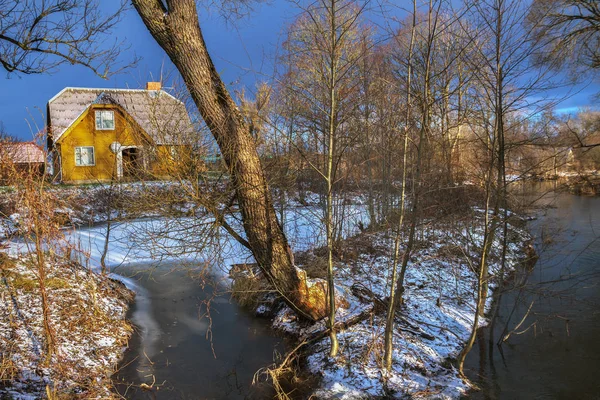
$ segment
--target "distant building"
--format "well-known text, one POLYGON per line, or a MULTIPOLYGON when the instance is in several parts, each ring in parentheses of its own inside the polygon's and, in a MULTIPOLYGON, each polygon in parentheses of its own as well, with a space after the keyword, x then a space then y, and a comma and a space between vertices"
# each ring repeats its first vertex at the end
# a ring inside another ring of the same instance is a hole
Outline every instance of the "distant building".
POLYGON ((27 171, 42 175, 45 169, 45 154, 43 149, 34 142, 5 142, 0 144, 0 175, 2 175, 2 179, 6 179, 7 175, 15 171, 22 172, 27 171))
POLYGON ((52 160, 54 177, 57 181, 78 183, 104 181, 115 179, 137 179, 144 176, 165 177, 169 176, 169 168, 177 159, 180 152, 189 151, 188 140, 193 131, 192 124, 184 104, 162 89, 160 82, 148 82, 146 89, 115 89, 65 88, 48 102, 47 113, 48 149, 52 160))

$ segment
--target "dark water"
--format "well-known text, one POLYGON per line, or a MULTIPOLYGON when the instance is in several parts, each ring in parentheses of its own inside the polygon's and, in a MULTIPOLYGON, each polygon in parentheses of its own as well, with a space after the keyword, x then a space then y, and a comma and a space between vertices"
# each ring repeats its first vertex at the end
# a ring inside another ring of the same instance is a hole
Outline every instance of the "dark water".
MULTIPOLYGON (((528 274, 523 273, 509 282, 497 301, 497 314, 489 327, 480 330, 479 338, 466 362, 466 374, 482 389, 469 395, 475 399, 600 399, 600 197, 581 197, 568 194, 550 193, 535 203, 545 208, 537 213, 538 219, 529 223, 529 229, 536 236, 535 247, 540 257, 533 270, 528 274), (509 338, 498 347, 499 340, 514 330, 509 338)), ((527 199, 539 194, 543 188, 538 187, 527 199)))
POLYGON ((270 330, 268 321, 254 317, 231 302, 228 293, 216 296, 211 286, 202 286, 202 281, 197 279, 197 267, 164 264, 152 269, 147 265, 131 265, 119 268, 118 274, 131 277, 137 287, 138 296, 129 316, 138 327, 138 331, 133 337, 120 369, 113 379, 120 394, 129 399, 206 399, 269 398, 269 393, 251 387, 252 376, 260 368, 272 363, 275 349, 281 351, 285 347, 283 341, 270 330), (211 298, 210 319, 204 315, 206 308, 206 300, 211 298), (145 390, 139 387, 143 383, 152 386, 153 390, 145 390))
MULTIPOLYGON (((538 219, 528 225, 536 239, 535 245, 540 258, 531 272, 519 274, 509 281, 496 302, 497 313, 490 326, 481 330, 478 341, 467 359, 466 370, 468 377, 480 386, 481 390, 470 394, 470 399, 600 399, 600 238, 600 197, 583 197, 553 193, 542 197, 536 204, 543 209, 537 212, 538 219), (500 347, 497 343, 510 332, 510 336, 500 347)), ((166 264, 150 269, 147 264, 119 267, 118 273, 131 278, 138 287, 138 296, 130 316, 141 329, 133 338, 115 380, 120 393, 127 399, 208 399, 271 398, 271 393, 251 387, 252 377, 258 369, 273 362, 273 350, 283 351, 285 343, 270 330, 268 321, 255 318, 229 301, 227 294, 215 297, 211 305, 212 326, 203 314, 206 309, 204 302, 215 294, 211 288, 200 285, 194 268, 166 264), (148 391, 138 388, 142 382, 154 388, 148 391)), ((537 188, 526 198, 536 197, 544 188, 537 188)))

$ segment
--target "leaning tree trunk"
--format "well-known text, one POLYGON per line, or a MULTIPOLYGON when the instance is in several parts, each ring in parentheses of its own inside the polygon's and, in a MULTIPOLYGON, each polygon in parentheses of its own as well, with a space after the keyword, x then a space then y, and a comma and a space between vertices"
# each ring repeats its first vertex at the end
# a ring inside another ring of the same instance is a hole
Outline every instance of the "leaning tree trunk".
POLYGON ((195 0, 167 0, 168 10, 161 0, 133 0, 133 4, 155 40, 165 51, 179 71, 199 111, 218 144, 229 171, 241 212, 244 226, 250 248, 257 262, 270 282, 289 304, 305 317, 315 320, 325 316, 325 289, 320 285, 308 286, 305 274, 299 274, 294 265, 293 256, 285 236, 276 216, 266 178, 251 134, 240 112, 221 79, 208 53, 199 24, 195 0))

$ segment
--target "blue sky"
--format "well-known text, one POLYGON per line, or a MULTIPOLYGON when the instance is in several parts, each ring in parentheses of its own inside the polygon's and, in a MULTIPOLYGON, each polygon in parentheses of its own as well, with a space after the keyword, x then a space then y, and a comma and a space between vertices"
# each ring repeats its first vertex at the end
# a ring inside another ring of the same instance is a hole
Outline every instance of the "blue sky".
MULTIPOLYGON (((104 81, 82 66, 63 65, 55 74, 20 76, 14 74, 8 77, 0 72, 1 87, 0 94, 0 119, 8 133, 30 141, 38 128, 43 128, 45 121, 45 110, 47 101, 65 87, 143 88, 148 80, 159 80, 161 69, 174 75, 174 68, 162 50, 153 39, 133 9, 129 10, 114 33, 119 40, 124 39, 130 44, 130 49, 121 55, 122 62, 132 59, 134 54, 143 57, 136 67, 104 81)), ((238 87, 243 84, 252 89, 254 82, 267 78, 272 72, 272 60, 285 27, 294 19, 298 12, 288 1, 276 0, 269 3, 257 4, 251 16, 237 22, 235 26, 226 23, 222 17, 216 12, 209 13, 201 9, 201 25, 209 51, 224 81, 231 86, 238 87)), ((600 91, 599 85, 595 84, 587 87, 558 106, 560 112, 575 112, 580 107, 593 104, 592 95, 600 91)))
MULTIPOLYGON (((143 58, 136 67, 118 75, 113 76, 108 80, 103 80, 84 67, 65 64, 55 74, 27 75, 12 74, 8 78, 4 70, 0 70, 0 119, 8 133, 30 141, 36 131, 36 125, 40 128, 44 126, 46 102, 65 87, 143 88, 148 80, 158 80, 162 69, 173 76, 174 68, 163 51, 153 39, 134 10, 129 10, 113 33, 120 39, 125 39, 130 45, 130 49, 121 55, 122 61, 131 60, 135 54, 143 58)), ((255 10, 250 17, 237 22, 234 26, 227 24, 217 12, 209 13, 202 9, 201 25, 211 56, 226 83, 234 85, 244 84, 252 86, 255 81, 272 72, 272 59, 283 29, 296 15, 297 11, 284 1, 277 1, 276 4, 260 4, 255 6, 255 10)))

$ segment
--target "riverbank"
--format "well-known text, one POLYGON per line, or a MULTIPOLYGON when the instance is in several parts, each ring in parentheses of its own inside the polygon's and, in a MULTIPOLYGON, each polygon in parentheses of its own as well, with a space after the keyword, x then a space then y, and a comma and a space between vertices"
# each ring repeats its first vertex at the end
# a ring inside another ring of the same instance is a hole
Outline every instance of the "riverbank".
MULTIPOLYGON (((407 273, 405 307, 400 311, 395 338, 394 370, 388 375, 382 374, 381 365, 384 321, 380 303, 387 297, 393 237, 390 231, 364 233, 349 239, 337 257, 336 281, 349 306, 338 311, 337 321, 363 313, 366 317, 339 334, 341 352, 335 361, 328 357, 328 339, 317 341, 310 346, 303 369, 320 378, 320 389, 313 394, 322 398, 381 397, 423 397, 456 398, 469 389, 452 367, 453 359, 464 344, 473 322, 475 284, 475 272, 469 267, 476 258, 482 239, 482 211, 466 206, 467 214, 447 216, 446 223, 437 219, 425 220, 418 230, 416 248, 407 273)), ((246 338, 249 346, 258 352, 246 358, 261 361, 260 366, 234 373, 242 380, 272 359, 272 344, 266 343, 258 350, 256 339, 267 335, 264 331, 258 335, 254 322, 246 321, 234 306, 222 311, 223 323, 200 316, 203 302, 199 300, 204 289, 195 283, 183 296, 181 292, 184 282, 191 285, 189 277, 191 261, 198 263, 200 268, 210 268, 218 281, 224 278, 218 268, 252 261, 250 254, 231 238, 218 236, 211 245, 204 243, 197 227, 210 220, 183 212, 167 218, 153 218, 116 224, 111 231, 107 264, 125 272, 129 263, 158 263, 156 269, 150 265, 141 265, 154 280, 160 270, 160 280, 170 280, 164 286, 148 284, 147 305, 136 308, 136 314, 148 308, 148 313, 136 323, 143 334, 138 345, 134 344, 130 352, 144 362, 150 354, 145 370, 132 363, 132 372, 125 378, 127 384, 163 382, 160 392, 166 399, 171 394, 162 391, 167 387, 189 395, 198 395, 207 385, 193 386, 200 379, 198 375, 189 376, 181 372, 182 365, 193 371, 199 371, 197 364, 200 360, 209 367, 201 373, 214 388, 231 366, 239 364, 242 352, 231 348, 232 341, 240 342, 240 330, 255 332, 246 338), (215 350, 225 349, 225 356, 219 352, 219 369, 207 361, 215 350), (221 345, 212 335, 213 330, 221 338, 232 337, 221 345), (165 287, 175 292, 165 305, 165 287), (155 313, 164 313, 164 317, 154 321, 155 313), (185 273, 175 274, 170 269, 182 269, 185 273)), ((298 265, 308 270, 311 277, 323 277, 322 260, 318 247, 322 245, 321 207, 307 206, 300 203, 286 211, 285 228, 295 252, 307 251, 296 259, 298 265)), ((519 264, 523 243, 528 240, 527 234, 516 227, 510 227, 507 270, 499 271, 501 237, 496 238, 491 255, 491 286, 519 264)), ((72 243, 90 255, 90 264, 98 265, 105 239, 106 225, 70 233, 72 243)), ((313 326, 300 321, 290 309, 280 307, 270 310, 276 315, 272 323, 277 329, 302 339, 324 327, 322 322, 313 326)), ((357 200, 356 205, 347 205, 346 214, 343 237, 355 235, 367 224, 365 206, 357 200)), ((250 379, 238 386, 248 386, 250 379)))
POLYGON ((111 399, 117 397, 113 394, 111 377, 128 343, 132 328, 125 318, 129 302, 133 300, 133 293, 117 282, 93 272, 76 263, 56 260, 49 260, 44 267, 46 275, 45 285, 48 301, 49 326, 54 338, 55 345, 54 352, 49 356, 47 350, 47 329, 44 324, 38 269, 33 259, 27 255, 10 257, 1 251, 0 259, 0 399, 37 399, 57 395, 61 398, 94 398, 111 399))
POLYGON ((580 196, 596 196, 600 195, 600 177, 596 175, 591 175, 589 176, 578 176, 568 180, 564 183, 567 188, 569 193, 580 196))
MULTIPOLYGON (((329 357, 329 340, 326 336, 307 346, 303 353, 302 371, 320 378, 320 387, 311 394, 317 398, 416 398, 456 399, 465 394, 470 388, 469 383, 462 380, 454 366, 455 358, 468 339, 473 323, 476 300, 476 275, 472 268, 482 243, 483 233, 478 223, 483 217, 482 211, 475 211, 474 218, 451 224, 427 223, 419 236, 418 244, 409 264, 406 277, 405 303, 397 316, 394 343, 393 367, 389 374, 382 369, 383 343, 385 324, 385 302, 389 293, 389 272, 392 260, 393 236, 391 231, 364 233, 348 240, 343 247, 349 250, 337 255, 335 275, 337 290, 348 302, 348 307, 338 309, 335 321, 348 321, 360 315, 361 321, 337 333, 341 351, 336 359, 329 357)), ((525 248, 531 238, 524 230, 511 225, 509 229, 505 269, 501 269, 500 262, 503 237, 499 236, 495 239, 490 256, 490 290, 485 310, 491 307, 493 291, 512 271, 525 263, 525 248)), ((296 318, 295 313, 286 306, 278 305, 272 311, 264 304, 258 307, 261 314, 274 313, 273 324, 275 328, 298 337, 298 343, 325 329, 325 323, 309 324, 296 318)), ((322 256, 315 250, 299 254, 298 260, 313 276, 322 256)), ((483 326, 489 322, 484 317, 478 326, 483 326)))
POLYGON ((598 171, 589 171, 571 172, 563 172, 553 175, 549 175, 523 178, 516 176, 511 176, 508 180, 527 182, 531 184, 537 182, 553 182, 553 190, 563 191, 580 196, 596 196, 600 195, 600 176, 598 175, 598 171))
MULTIPOLYGON (((190 186, 180 182, 164 181, 150 181, 151 182, 102 183, 86 185, 48 185, 45 189, 47 201, 53 204, 52 219, 59 225, 65 227, 81 227, 90 226, 110 220, 115 221, 131 220, 136 218, 169 216, 174 217, 190 215, 205 212, 195 203, 187 201, 190 186)), ((20 193, 10 188, 2 188, 3 192, 0 198, 0 239, 21 233, 21 227, 26 224, 24 220, 28 218, 29 213, 19 197, 20 193)))

